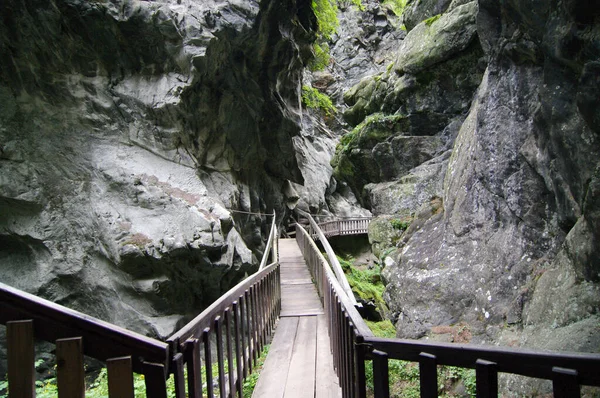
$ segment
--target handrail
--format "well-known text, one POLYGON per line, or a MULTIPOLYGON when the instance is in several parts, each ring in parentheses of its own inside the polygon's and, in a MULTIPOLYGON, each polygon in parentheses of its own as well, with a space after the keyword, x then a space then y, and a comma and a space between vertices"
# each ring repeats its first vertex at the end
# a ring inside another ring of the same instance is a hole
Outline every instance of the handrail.
POLYGON ((326 259, 324 258, 312 237, 304 228, 296 224, 296 239, 310 270, 323 303, 329 331, 330 342, 334 359, 334 365, 342 391, 342 396, 347 397, 355 396, 357 391, 366 391, 366 378, 364 366, 364 359, 365 353, 361 343, 365 336, 372 336, 372 333, 360 315, 335 275, 326 259))
POLYGON ((406 360, 419 363, 421 397, 437 397, 437 365, 444 365, 475 369, 477 397, 498 397, 498 372, 552 380, 554 396, 558 398, 580 397, 580 385, 600 386, 600 354, 582 353, 549 352, 503 347, 382 338, 375 337, 360 316, 333 274, 309 233, 297 224, 296 238, 312 273, 318 291, 324 302, 335 365, 344 397, 366 397, 366 379, 365 364, 367 360, 373 360, 373 376, 374 394, 376 398, 389 397, 389 386, 388 359, 406 360))
POLYGON ((277 262, 279 258, 278 255, 278 231, 276 223, 276 214, 274 210, 273 214, 273 218, 270 232, 265 249, 258 271, 260 271, 266 266, 268 259, 268 255, 271 251, 273 261, 277 262))
POLYGON ((600 354, 543 351, 506 347, 422 341, 418 340, 396 339, 373 337, 365 337, 364 343, 370 345, 373 350, 378 350, 386 353, 389 358, 418 362, 422 361, 422 354, 427 353, 435 357, 437 365, 455 366, 465 368, 476 368, 478 361, 485 361, 495 363, 496 372, 510 373, 535 378, 552 379, 556 376, 555 368, 576 370, 579 384, 594 386, 600 386, 600 354))
POLYGON ((299 209, 296 209, 300 215, 308 219, 312 230, 316 234, 324 248, 337 279, 341 286, 344 293, 353 304, 355 306, 360 306, 355 297, 345 275, 337 258, 327 239, 319 227, 310 214, 299 209))
MULTIPOLYGON (((244 380, 248 377, 257 363, 258 356, 272 333, 281 310, 280 272, 278 250, 278 237, 275 214, 274 212, 272 225, 265 251, 258 271, 236 285, 167 340, 174 354, 171 370, 175 377, 176 397, 185 397, 185 378, 184 367, 187 367, 188 397, 202 397, 202 378, 200 348, 204 350, 204 373, 207 380, 212 380, 213 347, 216 343, 216 362, 218 369, 218 386, 221 396, 230 396, 241 395, 244 380), (270 254, 273 262, 266 266, 270 254)), ((209 398, 214 396, 213 385, 211 381, 207 386, 209 398)))
POLYGON ((318 223, 319 226, 323 233, 326 237, 350 235, 363 234, 367 234, 369 223, 371 219, 370 217, 361 217, 357 218, 351 218, 339 220, 327 221, 318 223))
POLYGON ((5 324, 10 321, 30 319, 34 321, 35 329, 35 335, 38 339, 53 343, 57 340, 76 336, 84 338, 84 354, 102 361, 115 357, 136 354, 133 358, 133 367, 135 372, 143 373, 143 362, 159 363, 167 366, 169 362, 169 349, 166 343, 139 334, 79 312, 0 283, 0 323, 5 324))
POLYGON ((166 379, 168 367, 171 361, 169 345, 165 343, 136 333, 0 283, 0 324, 5 324, 7 329, 8 367, 8 380, 11 396, 28 397, 35 397, 34 338, 56 344, 57 370, 57 381, 59 396, 83 396, 85 387, 83 355, 86 355, 105 362, 108 369, 109 389, 109 396, 120 396, 133 395, 133 372, 145 374, 146 396, 152 398, 166 398, 166 379), (120 383, 110 383, 115 379, 121 379, 120 383))
POLYGON ((229 306, 247 290, 261 280, 267 275, 273 272, 279 265, 278 263, 272 263, 263 270, 251 275, 232 288, 209 306, 182 328, 167 339, 167 342, 184 341, 190 338, 200 338, 204 329, 212 327, 211 320, 219 313, 229 306))

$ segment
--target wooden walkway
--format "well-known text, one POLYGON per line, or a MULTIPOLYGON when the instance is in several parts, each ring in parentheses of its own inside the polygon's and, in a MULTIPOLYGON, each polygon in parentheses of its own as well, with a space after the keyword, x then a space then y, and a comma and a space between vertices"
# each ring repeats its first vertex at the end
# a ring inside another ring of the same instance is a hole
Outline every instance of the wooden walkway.
POLYGON ((322 305, 305 262, 295 239, 280 239, 279 244, 280 252, 282 299, 281 316, 262 371, 252 396, 257 398, 302 397, 335 398, 343 396, 333 366, 333 358, 331 352, 327 327, 322 305))

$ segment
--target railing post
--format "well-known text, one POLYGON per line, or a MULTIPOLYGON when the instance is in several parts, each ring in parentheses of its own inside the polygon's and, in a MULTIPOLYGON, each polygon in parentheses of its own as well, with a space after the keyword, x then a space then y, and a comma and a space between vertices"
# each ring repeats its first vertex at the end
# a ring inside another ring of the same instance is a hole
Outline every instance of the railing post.
POLYGON ((419 356, 420 384, 421 398, 437 398, 437 369, 436 356, 426 353, 420 353, 419 356))
POLYGON ((212 369, 212 352, 210 338, 210 328, 205 328, 202 334, 202 338, 204 347, 205 361, 205 371, 207 383, 207 392, 208 398, 214 398, 213 378, 212 369))
POLYGON ((149 363, 143 363, 143 371, 146 388, 146 394, 147 398, 167 398, 166 379, 165 368, 163 364, 149 363))
POLYGON ((374 394, 375 398, 389 398, 389 374, 388 357, 386 353, 374 349, 372 353, 373 357, 373 370, 374 390, 374 394))
POLYGON ((364 341, 363 336, 360 335, 356 337, 355 348, 355 386, 356 394, 357 398, 366 398, 366 375, 365 362, 366 356, 365 354, 366 348, 363 344, 364 341))
POLYGON ((134 398, 134 383, 132 367, 132 361, 131 356, 109 359, 106 361, 107 371, 109 396, 113 397, 134 398))
POLYGON ((72 398, 79 397, 83 398, 85 394, 85 388, 83 358, 83 344, 81 336, 74 338, 60 339, 56 341, 57 380, 57 385, 60 398, 72 398))
POLYGON ((553 377, 553 390, 555 398, 580 398, 580 388, 577 379, 578 374, 576 370, 557 367, 552 367, 553 377))
POLYGON ((186 396, 185 386, 184 363, 184 357, 182 353, 178 353, 173 356, 172 364, 174 376, 175 388, 175 398, 185 398, 186 396))
POLYGON ((477 397, 486 398, 497 398, 498 394, 498 379, 496 363, 478 359, 476 363, 476 389, 477 397))
POLYGON ((10 397, 21 397, 26 398, 35 397, 35 378, 34 355, 34 341, 33 320, 23 320, 21 321, 11 321, 6 323, 7 333, 8 365, 8 380, 10 391, 10 397))
POLYGON ((184 354, 186 358, 188 378, 188 394, 190 398, 202 398, 202 382, 201 367, 200 344, 198 340, 199 339, 191 338, 186 341, 184 348, 184 354))

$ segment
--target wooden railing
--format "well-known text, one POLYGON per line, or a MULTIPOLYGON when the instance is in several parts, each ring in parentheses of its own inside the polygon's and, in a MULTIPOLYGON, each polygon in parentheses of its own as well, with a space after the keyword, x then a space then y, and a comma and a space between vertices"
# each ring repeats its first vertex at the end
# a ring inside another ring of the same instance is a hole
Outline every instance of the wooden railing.
POLYGON ((220 397, 242 397, 242 383, 256 365, 258 357, 272 332, 281 308, 281 299, 277 228, 274 220, 259 270, 231 289, 179 331, 169 338, 166 343, 140 335, 10 287, 0 283, 0 323, 7 327, 9 397, 35 397, 34 339, 56 343, 58 397, 83 397, 85 391, 83 355, 105 362, 107 367, 109 396, 114 397, 134 397, 133 372, 145 375, 146 396, 152 398, 167 398, 167 379, 174 374, 176 397, 203 397, 202 372, 206 381, 206 393, 209 398, 216 396, 213 384, 213 365, 215 363, 220 397), (271 265, 266 265, 270 257, 271 265))
POLYGON ((174 354, 172 370, 175 376, 176 398, 199 398, 203 397, 202 384, 202 372, 207 382, 207 397, 213 398, 215 394, 213 383, 213 362, 217 365, 219 397, 243 397, 243 381, 249 376, 256 364, 259 356, 273 330, 281 309, 280 271, 278 253, 278 236, 274 213, 273 222, 259 271, 238 284, 167 340, 174 354), (213 344, 216 344, 216 360, 213 356, 213 344), (270 255, 271 264, 265 267, 270 255), (202 359, 201 350, 203 350, 204 364, 202 359), (183 370, 187 368, 187 376, 183 370))
POLYGON ((434 343, 412 340, 378 338, 374 336, 357 311, 313 240, 312 235, 301 227, 296 226, 296 238, 314 279, 323 303, 328 323, 334 362, 344 397, 366 397, 366 382, 365 367, 366 361, 372 361, 374 396, 378 398, 390 397, 388 359, 395 359, 416 362, 420 365, 420 397, 433 398, 438 396, 437 366, 444 365, 475 369, 477 397, 498 397, 498 372, 552 380, 555 398, 580 397, 580 385, 600 386, 600 354, 545 352, 510 348, 463 344, 434 343))
POLYGON ((334 360, 334 366, 339 379, 343 397, 361 396, 359 391, 366 391, 365 368, 365 352, 361 343, 365 336, 372 336, 372 333, 358 312, 355 307, 356 300, 352 301, 340 283, 308 232, 298 224, 296 230, 296 239, 310 271, 324 306, 325 315, 328 322, 329 334, 334 360))
POLYGON ((350 235, 363 234, 368 234, 368 228, 371 218, 353 218, 349 219, 343 219, 318 223, 325 237, 350 235))
POLYGON ((5 324, 7 329, 8 369, 9 397, 35 397, 34 338, 56 344, 58 397, 83 396, 85 388, 83 356, 86 355, 106 363, 108 372, 109 392, 113 397, 133 396, 133 372, 144 374, 148 397, 166 397, 166 379, 170 356, 168 344, 137 334, 29 294, 0 283, 0 323, 5 324))
POLYGON ((310 214, 298 209, 297 208, 297 213, 308 220, 308 231, 304 230, 301 226, 297 224, 296 234, 296 238, 299 242, 299 238, 298 227, 307 232, 309 237, 318 239, 323 247, 325 251, 338 282, 345 293, 345 295, 351 303, 355 306, 359 305, 356 300, 353 294, 350 286, 338 260, 335 253, 321 229, 319 224, 317 224, 310 214))
POLYGON ((187 325, 167 340, 175 353, 173 367, 177 397, 202 397, 202 372, 207 382, 207 396, 211 398, 215 396, 213 385, 212 364, 217 363, 219 396, 224 397, 242 397, 243 380, 251 373, 259 355, 272 332, 281 307, 280 272, 279 263, 273 263, 245 280, 232 289, 199 315, 187 325), (212 355, 212 342, 216 341, 216 361, 212 355), (201 347, 204 353, 204 365, 200 351, 201 347), (187 367, 187 383, 185 378, 184 367, 187 367), (185 392, 186 383, 188 388, 187 396, 185 392))

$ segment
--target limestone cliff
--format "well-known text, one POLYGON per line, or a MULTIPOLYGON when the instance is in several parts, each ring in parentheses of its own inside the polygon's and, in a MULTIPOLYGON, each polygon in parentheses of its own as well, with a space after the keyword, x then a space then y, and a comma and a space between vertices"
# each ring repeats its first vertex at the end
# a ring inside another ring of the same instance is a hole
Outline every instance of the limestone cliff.
MULTIPOLYGON (((600 9, 594 2, 568 1, 441 1, 409 1, 404 18, 408 33, 397 50, 395 62, 379 75, 367 77, 345 94, 347 120, 358 127, 342 138, 334 159, 334 176, 347 182, 366 206, 383 219, 398 218, 412 223, 399 238, 374 229, 370 238, 378 251, 389 254, 385 260, 386 296, 399 337, 441 339, 452 338, 438 334, 436 326, 456 325, 469 330, 473 342, 563 350, 597 352, 600 346, 600 270, 598 196, 600 141, 598 135, 598 67, 600 35, 600 9)), ((543 393, 548 386, 540 385, 524 387, 514 378, 504 382, 523 394, 543 393)))
POLYGON ((286 206, 282 190, 288 179, 302 184, 303 178, 296 159, 293 140, 300 132, 299 85, 315 19, 307 0, 270 1, 112 0, 7 0, 0 3, 0 234, 0 281, 133 330, 162 337, 170 334, 185 318, 195 314, 256 266, 273 209, 282 217, 286 206))

